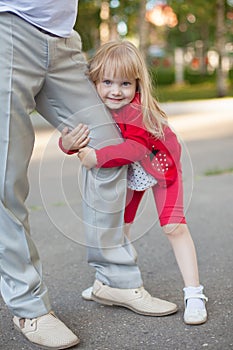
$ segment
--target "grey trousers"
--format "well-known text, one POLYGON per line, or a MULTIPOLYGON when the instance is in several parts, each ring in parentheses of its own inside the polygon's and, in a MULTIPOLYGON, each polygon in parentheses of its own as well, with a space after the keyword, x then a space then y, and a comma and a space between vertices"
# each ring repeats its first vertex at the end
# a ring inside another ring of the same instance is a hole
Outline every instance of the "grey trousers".
MULTIPOLYGON (((1 294, 7 306, 16 316, 31 318, 45 314, 51 309, 47 288, 43 282, 41 263, 35 246, 30 235, 27 210, 24 203, 29 191, 27 171, 34 144, 34 132, 29 114, 36 109, 55 127, 61 130, 66 124, 72 129, 80 122, 86 123, 91 130, 91 146, 97 148, 102 146, 121 142, 118 132, 105 108, 101 103, 93 86, 86 76, 86 63, 81 52, 81 43, 79 35, 75 32, 70 38, 59 38, 49 36, 15 15, 8 13, 0 13, 0 180, 0 258, 1 294)), ((142 285, 141 275, 135 261, 135 254, 129 242, 125 246, 122 231, 125 195, 125 186, 126 168, 103 169, 89 171, 83 170, 84 220, 86 227, 88 258, 89 263, 96 268, 96 278, 112 287, 127 288, 135 288, 142 285)))

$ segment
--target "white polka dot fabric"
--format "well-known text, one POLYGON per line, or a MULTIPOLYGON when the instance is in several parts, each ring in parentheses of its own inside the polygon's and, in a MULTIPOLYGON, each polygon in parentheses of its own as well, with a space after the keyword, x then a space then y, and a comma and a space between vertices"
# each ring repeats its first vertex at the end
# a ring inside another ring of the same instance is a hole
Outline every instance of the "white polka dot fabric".
POLYGON ((127 181, 127 187, 133 190, 140 191, 146 190, 147 189, 153 186, 157 183, 157 180, 152 176, 146 172, 139 162, 134 162, 128 166, 127 181))

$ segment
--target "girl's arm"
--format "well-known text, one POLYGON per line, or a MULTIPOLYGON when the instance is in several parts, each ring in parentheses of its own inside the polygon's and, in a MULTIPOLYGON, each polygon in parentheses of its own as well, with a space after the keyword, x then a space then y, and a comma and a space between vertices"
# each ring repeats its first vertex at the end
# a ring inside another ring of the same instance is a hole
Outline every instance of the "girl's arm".
MULTIPOLYGON (((142 160, 145 156, 145 155, 149 153, 149 150, 147 146, 147 142, 143 142, 143 140, 139 138, 138 140, 128 138, 122 143, 117 145, 107 146, 99 150, 95 150, 96 154, 97 163, 96 167, 100 168, 101 167, 108 168, 112 167, 116 167, 126 165, 138 161, 142 160)), ((147 138, 144 139, 147 141, 147 138)))
POLYGON ((130 138, 125 139, 123 143, 117 145, 107 146, 98 150, 93 149, 88 147, 83 148, 78 152, 78 156, 84 166, 88 169, 95 167, 99 168, 102 167, 106 168, 122 166, 136 161, 141 160, 150 152, 147 147, 148 133, 144 129, 136 127, 131 125, 126 127, 131 130, 124 133, 126 137, 128 132, 130 138))
POLYGON ((131 105, 126 106, 128 107, 123 108, 115 119, 121 131, 124 141, 123 143, 116 145, 108 146, 96 151, 97 163, 97 167, 116 167, 132 163, 136 161, 140 161, 144 158, 146 154, 150 153, 149 148, 149 134, 143 125, 142 118, 142 114, 140 109, 135 108, 131 105))
POLYGON ((107 146, 98 150, 89 149, 85 150, 83 154, 80 151, 79 157, 83 165, 88 169, 95 167, 99 168, 102 167, 106 168, 122 166, 128 164, 141 160, 145 157, 145 155, 150 153, 148 146, 149 135, 147 130, 143 127, 141 109, 128 105, 115 115, 114 119, 115 119, 121 131, 124 140, 121 144, 115 145, 107 146), (89 156, 86 155, 89 153, 89 156))

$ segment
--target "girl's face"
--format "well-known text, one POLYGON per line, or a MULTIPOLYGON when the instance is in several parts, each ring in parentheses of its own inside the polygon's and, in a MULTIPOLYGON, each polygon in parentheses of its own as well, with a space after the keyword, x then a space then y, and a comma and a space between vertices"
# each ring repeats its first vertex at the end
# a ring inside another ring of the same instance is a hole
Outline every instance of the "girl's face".
POLYGON ((111 77, 111 75, 106 75, 102 80, 97 82, 96 85, 97 91, 104 104, 110 109, 118 109, 130 103, 133 99, 135 95, 136 89, 136 79, 128 80, 130 79, 125 79, 121 77, 111 77))

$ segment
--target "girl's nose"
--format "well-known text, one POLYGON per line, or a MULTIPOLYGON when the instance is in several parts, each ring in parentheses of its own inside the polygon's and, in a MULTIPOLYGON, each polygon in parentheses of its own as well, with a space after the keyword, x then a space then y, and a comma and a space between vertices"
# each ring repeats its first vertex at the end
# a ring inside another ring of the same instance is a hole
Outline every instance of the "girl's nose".
POLYGON ((113 86, 112 93, 115 95, 121 95, 121 91, 120 87, 116 85, 117 86, 113 86))

